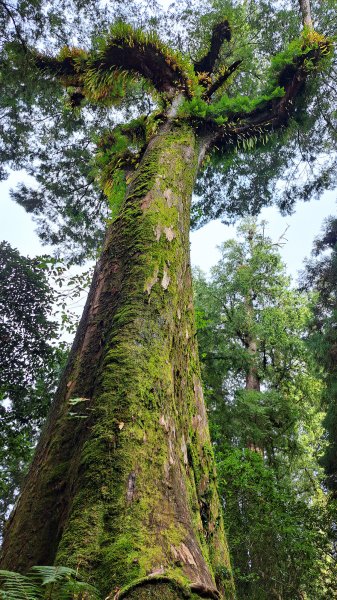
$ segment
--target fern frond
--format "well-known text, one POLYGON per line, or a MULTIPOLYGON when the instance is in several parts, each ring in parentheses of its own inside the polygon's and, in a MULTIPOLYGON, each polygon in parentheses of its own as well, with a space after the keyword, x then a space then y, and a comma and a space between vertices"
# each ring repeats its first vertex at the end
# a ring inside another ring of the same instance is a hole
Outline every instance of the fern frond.
POLYGON ((76 571, 70 568, 62 566, 43 566, 33 566, 27 575, 9 571, 0 571, 0 600, 44 600, 48 597, 48 600, 101 600, 98 590, 93 586, 83 581, 78 580, 78 575, 76 571))
POLYGON ((41 588, 29 575, 25 576, 21 574, 14 572, 4 570, 0 570, 0 600, 43 600, 44 594, 41 588))
POLYGON ((53 584, 58 582, 66 580, 67 581, 75 577, 76 579, 76 571, 70 568, 61 566, 44 566, 35 566, 31 568, 29 575, 33 578, 37 578, 42 586, 53 584))

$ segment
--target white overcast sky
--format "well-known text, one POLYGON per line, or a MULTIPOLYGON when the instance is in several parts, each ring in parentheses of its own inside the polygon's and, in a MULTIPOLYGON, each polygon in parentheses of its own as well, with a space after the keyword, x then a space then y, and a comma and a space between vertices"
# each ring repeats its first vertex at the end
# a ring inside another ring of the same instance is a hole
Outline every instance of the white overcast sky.
MULTIPOLYGON (((298 270, 302 267, 304 258, 310 255, 313 240, 320 232, 323 221, 328 215, 336 214, 336 207, 337 191, 326 193, 320 201, 297 203, 295 214, 282 218, 276 208, 267 208, 262 211, 261 218, 269 222, 265 232, 276 242, 287 228, 286 235, 287 242, 281 250, 282 257, 287 265, 289 273, 295 278, 298 270)), ((19 173, 13 173, 8 180, 0 184, 0 239, 7 240, 23 254, 31 256, 48 252, 48 248, 42 246, 35 231, 35 225, 26 211, 9 198, 9 189, 17 183, 23 176, 19 173)), ((235 227, 228 227, 217 221, 213 221, 201 229, 191 234, 191 257, 193 266, 199 266, 206 272, 216 263, 219 257, 217 246, 227 239, 235 235, 235 227)))

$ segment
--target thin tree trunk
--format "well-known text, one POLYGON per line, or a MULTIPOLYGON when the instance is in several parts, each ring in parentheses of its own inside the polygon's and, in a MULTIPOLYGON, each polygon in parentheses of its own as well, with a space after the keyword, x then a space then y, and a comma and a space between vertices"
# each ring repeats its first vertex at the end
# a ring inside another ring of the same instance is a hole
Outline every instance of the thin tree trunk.
POLYGON ((229 559, 216 487, 214 462, 201 386, 195 334, 189 252, 189 222, 190 200, 197 168, 198 146, 191 128, 172 127, 153 138, 129 186, 120 215, 110 227, 66 371, 19 501, 7 527, 1 562, 2 568, 24 571, 32 565, 57 563, 77 568, 109 598, 174 600, 184 598, 187 589, 197 598, 234 598, 229 559))
MULTIPOLYGON (((246 337, 246 346, 250 361, 249 367, 246 374, 246 382, 245 389, 248 391, 253 391, 260 392, 260 379, 257 366, 257 341, 255 337, 251 332, 246 337)), ((245 300, 245 304, 247 315, 252 326, 254 322, 254 310, 253 299, 254 293, 251 289, 245 300)), ((257 446, 255 440, 251 440, 248 445, 249 449, 263 455, 263 449, 257 446)))
POLYGON ((255 364, 257 352, 257 343, 255 339, 250 336, 247 341, 247 350, 251 360, 251 364, 246 374, 246 390, 253 390, 260 391, 260 380, 256 364, 255 364))
MULTIPOLYGON (((260 380, 256 364, 257 344, 255 339, 249 338, 247 342, 247 349, 250 356, 251 362, 248 371, 246 375, 246 382, 245 389, 248 391, 255 391, 260 392, 260 380)), ((263 449, 256 445, 256 440, 251 440, 248 445, 249 449, 262 455, 263 455, 263 449)))
POLYGON ((299 0, 300 9, 302 17, 303 26, 312 29, 313 27, 312 19, 311 14, 310 0, 299 0))

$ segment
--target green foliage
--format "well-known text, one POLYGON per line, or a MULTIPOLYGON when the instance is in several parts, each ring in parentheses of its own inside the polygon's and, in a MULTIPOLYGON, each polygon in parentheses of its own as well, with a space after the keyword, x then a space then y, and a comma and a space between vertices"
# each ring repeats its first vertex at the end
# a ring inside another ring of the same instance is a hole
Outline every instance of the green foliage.
POLYGON ((92 586, 80 580, 77 572, 72 569, 61 566, 36 566, 31 568, 28 574, 24 575, 15 572, 0 570, 0 600, 101 600, 98 591, 92 586))
MULTIPOLYGON (((84 6, 81 1, 72 0, 68 8, 72 17, 63 18, 63 8, 56 1, 45 5, 44 0, 36 0, 29 11, 23 1, 13 8, 2 2, 0 16, 5 26, 1 59, 2 93, 0 103, 3 117, 1 123, 1 177, 6 177, 6 167, 25 168, 35 181, 19 185, 12 197, 34 215, 41 239, 58 247, 79 261, 94 253, 100 244, 114 193, 121 194, 121 173, 113 184, 109 177, 108 190, 104 193, 106 163, 100 177, 101 159, 95 150, 95 143, 122 122, 126 126, 136 118, 162 111, 165 120, 176 90, 186 96, 180 119, 192 119, 196 127, 226 127, 234 116, 241 123, 255 110, 273 106, 281 96, 284 83, 277 78, 306 53, 305 69, 311 70, 312 55, 319 47, 322 55, 325 38, 313 32, 306 32, 300 37, 300 20, 294 7, 263 2, 252 3, 215 0, 210 4, 200 0, 191 7, 184 1, 174 5, 165 14, 157 5, 155 18, 152 3, 135 0, 129 3, 113 2, 104 8, 95 0, 84 6), (227 18, 232 31, 231 38, 222 44, 212 73, 195 74, 193 63, 205 56, 210 48, 213 28, 227 18), (44 72, 37 70, 30 49, 36 46, 40 53, 47 49, 47 59, 62 70, 60 77, 64 90, 44 72), (238 60, 241 65, 207 101, 204 95, 208 85, 213 85, 238 60), (113 66, 113 50, 122 55, 121 48, 128 59, 113 66)), ((275 202, 285 210, 290 210, 298 193, 306 198, 319 195, 336 180, 335 159, 313 162, 312 156, 327 149, 335 135, 335 113, 331 108, 334 93, 327 79, 335 67, 332 63, 323 68, 317 79, 318 83, 306 91, 307 105, 297 112, 296 123, 286 144, 270 142, 270 132, 263 129, 240 136, 234 141, 239 155, 222 156, 216 149, 206 169, 200 175, 196 190, 199 196, 194 222, 200 224, 216 216, 228 220, 248 211, 254 215, 263 204, 275 202), (309 171, 304 190, 285 171, 297 162, 299 150, 309 171), (275 184, 280 178, 288 183, 289 190, 275 184), (263 154, 257 146, 260 140, 265 145, 263 154), (310 123, 303 121, 305 111, 310 117, 310 123), (320 103, 310 101, 315 96, 320 98, 320 103)), ((314 8, 320 31, 332 34, 334 13, 329 3, 314 8)), ((138 168, 134 150, 126 146, 124 156, 130 156, 132 169, 138 168)))
POLYGON ((132 121, 126 126, 118 126, 111 131, 106 132, 101 138, 97 140, 98 149, 93 162, 92 174, 98 180, 101 187, 108 200, 110 212, 110 218, 114 219, 117 215, 125 196, 126 186, 126 171, 133 169, 140 159, 140 156, 146 141, 146 119, 142 117, 132 121))
POLYGON ((7 393, 6 384, 9 388, 10 393, 17 385, 21 388, 28 385, 41 366, 43 358, 51 354, 50 340, 56 337, 56 324, 49 319, 53 298, 53 294, 43 272, 39 269, 38 260, 22 257, 17 250, 13 249, 6 242, 2 242, 0 246, 1 259, 0 274, 0 302, 1 316, 0 327, 2 343, 1 348, 1 365, 0 380, 2 393, 7 393))
POLYGON ((325 46, 324 52, 331 57, 330 46, 331 41, 324 36, 315 31, 305 29, 302 33, 301 37, 290 42, 286 48, 271 58, 270 71, 270 81, 269 85, 275 85, 279 79, 280 74, 290 66, 296 64, 296 62, 302 55, 307 56, 307 60, 305 62, 305 68, 309 70, 316 68, 312 61, 313 51, 318 50, 322 45, 325 46))
POLYGON ((305 593, 307 598, 314 600, 335 597, 335 564, 330 555, 331 547, 327 533, 330 519, 323 499, 317 498, 311 503, 293 489, 293 482, 284 468, 268 465, 260 453, 248 449, 234 448, 229 452, 220 453, 218 457, 218 468, 221 489, 226 502, 226 524, 235 567, 235 577, 239 598, 259 600, 271 598, 278 593, 282 598, 291 600, 305 593))
POLYGON ((231 117, 237 113, 244 115, 254 110, 259 106, 276 98, 281 98, 284 94, 284 89, 278 85, 269 95, 265 94, 252 99, 246 96, 242 96, 230 97, 225 94, 221 96, 220 100, 211 104, 205 101, 200 97, 196 97, 189 101, 186 100, 181 107, 181 117, 197 117, 206 120, 213 121, 219 125, 225 124, 231 117))
POLYGON ((332 493, 332 498, 336 499, 337 489, 337 406, 336 357, 337 339, 336 334, 337 312, 337 296, 336 292, 337 272, 337 222, 334 217, 330 217, 326 221, 321 235, 315 241, 311 260, 307 261, 305 271, 302 275, 302 285, 314 292, 313 315, 310 340, 317 360, 324 370, 325 388, 324 399, 327 410, 325 424, 327 431, 327 445, 322 462, 325 468, 328 487, 332 493))
POLYGON ((264 229, 251 220, 241 224, 238 239, 225 242, 221 248, 222 257, 208 282, 199 271, 195 281, 198 333, 205 389, 223 499, 229 543, 233 559, 238 597, 243 599, 266 600, 277 595, 290 600, 303 593, 314 600, 326 597, 334 588, 334 563, 330 556, 332 516, 329 512, 322 484, 323 473, 317 462, 323 451, 321 397, 323 388, 318 369, 306 342, 310 317, 310 299, 291 288, 278 252, 278 243, 274 244, 264 233, 264 229))
MULTIPOLYGON (((49 282, 46 271, 47 257, 30 258, 22 256, 4 241, 0 246, 0 336, 1 340, 0 355, 0 412, 1 418, 0 447, 0 508, 1 530, 10 508, 13 504, 29 463, 39 430, 45 418, 67 355, 65 343, 57 345, 58 335, 58 326, 50 318, 56 295, 49 282)), ((61 275, 52 259, 55 279, 61 275)))

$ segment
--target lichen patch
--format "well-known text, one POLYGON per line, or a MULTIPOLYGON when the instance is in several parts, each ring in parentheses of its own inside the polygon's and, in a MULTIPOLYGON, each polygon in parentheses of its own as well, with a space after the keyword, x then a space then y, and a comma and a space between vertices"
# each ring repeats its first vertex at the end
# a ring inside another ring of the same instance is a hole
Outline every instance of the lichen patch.
POLYGON ((154 270, 153 274, 146 282, 144 286, 144 291, 145 291, 150 295, 152 289, 155 284, 158 280, 158 274, 159 270, 157 266, 154 270))
POLYGON ((183 458, 185 466, 189 465, 188 464, 188 459, 187 448, 185 438, 183 434, 181 441, 181 449, 183 456, 183 458))
POLYGON ((166 291, 170 283, 171 278, 170 280, 169 272, 166 266, 166 264, 164 268, 163 277, 161 283, 163 289, 166 291))
POLYGON ((157 240, 157 242, 159 241, 162 233, 162 227, 159 225, 157 225, 154 231, 156 240, 157 240))
POLYGON ((193 566, 197 566, 193 556, 188 547, 183 543, 182 542, 178 548, 173 546, 172 544, 171 549, 171 551, 173 555, 176 560, 180 560, 185 564, 191 565, 193 566))
POLYGON ((144 211, 146 211, 150 206, 153 199, 153 195, 152 190, 151 191, 147 193, 143 200, 141 204, 141 209, 144 211))
POLYGON ((166 236, 167 240, 171 242, 176 236, 176 234, 173 228, 174 227, 165 227, 164 230, 164 232, 166 236))
POLYGON ((174 202, 174 198, 173 191, 170 189, 166 189, 164 192, 164 196, 167 202, 168 207, 172 207, 174 202))
POLYGON ((164 415, 161 415, 159 421, 160 424, 164 429, 167 433, 169 430, 169 422, 168 418, 166 419, 164 415))

